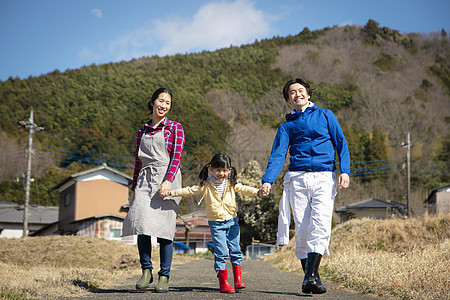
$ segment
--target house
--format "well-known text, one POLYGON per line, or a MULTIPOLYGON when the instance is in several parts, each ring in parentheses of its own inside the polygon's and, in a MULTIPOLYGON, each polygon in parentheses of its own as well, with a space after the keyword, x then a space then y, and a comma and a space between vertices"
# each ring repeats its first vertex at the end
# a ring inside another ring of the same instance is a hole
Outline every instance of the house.
POLYGON ((365 217, 368 218, 383 219, 388 218, 395 215, 400 216, 406 215, 407 206, 405 204, 389 200, 386 201, 374 198, 370 199, 348 205, 335 209, 335 211, 339 216, 342 222, 346 221, 352 218, 361 218, 365 217))
POLYGON ((106 215, 95 216, 80 220, 74 221, 72 223, 75 227, 74 231, 77 236, 102 238, 110 240, 115 240, 122 241, 122 226, 124 219, 124 217, 119 216, 111 214, 106 215))
POLYGON ((450 185, 447 185, 433 190, 425 201, 428 211, 429 214, 436 214, 449 213, 450 211, 450 185))
MULTIPOLYGON (((51 235, 56 234, 58 217, 58 207, 48 207, 44 206, 30 205, 28 209, 28 235, 51 235)), ((0 201, 0 238, 4 237, 9 238, 19 238, 23 236, 24 206, 4 201, 0 201)))
POLYGON ((213 244, 205 209, 181 216, 179 214, 176 224, 176 231, 174 240, 175 252, 182 253, 204 253, 209 250, 212 252, 214 246, 213 244), (181 243, 189 248, 184 247, 180 243, 181 243))
POLYGON ((59 193, 59 207, 58 230, 59 234, 67 234, 111 239, 115 239, 121 236, 121 225, 126 215, 126 211, 122 209, 128 202, 128 185, 132 182, 132 177, 122 173, 104 164, 102 166, 85 171, 73 174, 56 185, 53 189, 58 189, 59 193))

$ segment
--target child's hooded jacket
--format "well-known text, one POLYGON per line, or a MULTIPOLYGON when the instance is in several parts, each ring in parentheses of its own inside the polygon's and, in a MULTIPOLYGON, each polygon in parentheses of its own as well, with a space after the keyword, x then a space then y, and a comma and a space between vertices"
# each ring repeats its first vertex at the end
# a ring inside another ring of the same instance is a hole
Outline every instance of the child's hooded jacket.
POLYGON ((202 194, 206 204, 206 214, 209 221, 227 221, 237 216, 237 206, 235 198, 235 192, 239 192, 247 196, 257 196, 258 189, 237 183, 233 188, 227 179, 222 199, 212 181, 207 180, 203 186, 196 185, 172 191, 170 195, 174 197, 181 196, 190 196, 202 194))

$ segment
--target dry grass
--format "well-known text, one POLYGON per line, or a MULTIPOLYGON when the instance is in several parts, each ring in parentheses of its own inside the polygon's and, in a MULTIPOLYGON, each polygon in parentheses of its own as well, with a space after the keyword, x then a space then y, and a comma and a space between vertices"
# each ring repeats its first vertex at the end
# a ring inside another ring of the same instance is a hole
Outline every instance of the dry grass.
MULTIPOLYGON (((449 269, 450 255, 450 214, 432 217, 426 215, 422 218, 377 220, 371 219, 357 219, 351 220, 335 228, 332 233, 330 249, 331 255, 324 258, 321 267, 321 275, 330 280, 341 283, 343 287, 351 288, 364 293, 370 293, 387 298, 400 299, 450 299, 450 273, 449 269)), ((290 244, 274 254, 264 259, 274 262, 282 270, 297 272, 301 272, 301 267, 299 261, 294 255, 295 241, 291 240, 290 244)))
MULTIPOLYGON (((141 273, 138 257, 137 247, 119 242, 71 236, 54 236, 52 237, 35 237, 23 239, 0 239, 0 299, 53 299, 86 294, 90 289, 98 287, 106 288, 111 287, 121 278, 141 273)), ((153 251, 153 261, 155 265, 159 265, 159 251, 153 251)), ((188 258, 175 255, 174 263, 188 258)))

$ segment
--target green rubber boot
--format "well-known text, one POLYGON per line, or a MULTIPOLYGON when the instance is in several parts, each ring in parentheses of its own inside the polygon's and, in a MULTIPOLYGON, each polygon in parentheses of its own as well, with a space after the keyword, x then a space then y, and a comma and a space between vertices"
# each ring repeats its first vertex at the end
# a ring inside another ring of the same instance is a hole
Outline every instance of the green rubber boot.
POLYGON ((141 278, 137 281, 136 285, 136 289, 147 289, 152 281, 153 283, 153 278, 152 273, 150 269, 143 269, 141 278))
POLYGON ((169 284, 168 286, 169 277, 167 276, 162 275, 160 276, 159 277, 158 284, 156 285, 155 290, 156 293, 165 293, 169 291, 169 284))

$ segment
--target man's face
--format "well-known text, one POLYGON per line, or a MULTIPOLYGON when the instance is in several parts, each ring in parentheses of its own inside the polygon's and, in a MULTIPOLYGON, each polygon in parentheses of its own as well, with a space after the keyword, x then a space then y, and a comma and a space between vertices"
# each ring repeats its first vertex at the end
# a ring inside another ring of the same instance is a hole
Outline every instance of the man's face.
POLYGON ((296 110, 301 110, 307 107, 309 103, 309 99, 310 97, 308 93, 306 88, 302 85, 298 83, 293 83, 295 84, 290 85, 288 91, 288 103, 296 110))

